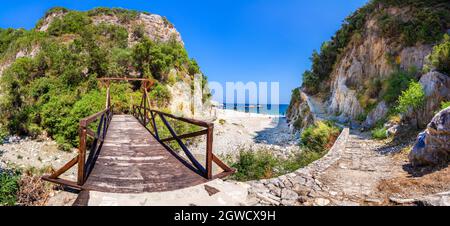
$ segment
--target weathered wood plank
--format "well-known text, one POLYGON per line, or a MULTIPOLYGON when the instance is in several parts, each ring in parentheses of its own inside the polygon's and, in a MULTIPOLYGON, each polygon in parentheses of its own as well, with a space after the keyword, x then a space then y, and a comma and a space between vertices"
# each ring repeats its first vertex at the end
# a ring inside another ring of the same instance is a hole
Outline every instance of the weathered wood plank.
POLYGON ((158 192, 175 190, 197 185, 207 182, 206 178, 191 169, 165 148, 150 134, 146 128, 141 125, 137 119, 129 115, 117 115, 113 117, 97 160, 83 188, 84 189, 104 192, 125 193, 158 192))

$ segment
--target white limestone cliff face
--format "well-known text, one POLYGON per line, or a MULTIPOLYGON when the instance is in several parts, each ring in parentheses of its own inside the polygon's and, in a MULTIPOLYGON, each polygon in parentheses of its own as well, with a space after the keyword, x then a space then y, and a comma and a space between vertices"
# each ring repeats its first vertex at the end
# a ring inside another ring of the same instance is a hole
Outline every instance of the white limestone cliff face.
MULTIPOLYGON (((292 99, 291 103, 287 111, 286 116, 289 126, 292 131, 301 130, 313 124, 315 120, 315 118, 310 106, 307 100, 307 98, 306 94, 300 91, 297 96, 293 96, 292 99)), ((296 95, 298 94, 293 94, 296 95)))
MULTIPOLYGON (((171 111, 173 113, 180 116, 195 118, 212 118, 215 114, 214 110, 211 106, 211 103, 208 101, 203 102, 203 98, 204 92, 208 92, 208 90, 202 90, 202 75, 197 73, 192 81, 181 81, 174 84, 168 87, 172 97, 171 101, 168 107, 171 111)), ((171 73, 181 73, 172 68, 171 73)), ((183 75, 186 77, 187 75, 183 75)))
MULTIPOLYGON (((341 119, 355 119, 365 112, 361 106, 357 94, 359 89, 364 86, 366 82, 370 81, 387 79, 389 75, 395 71, 397 66, 394 63, 398 63, 401 69, 406 70, 414 68, 420 71, 423 67, 426 56, 430 54, 432 50, 432 46, 428 45, 418 45, 411 47, 404 47, 400 44, 394 41, 385 39, 380 33, 374 18, 367 22, 363 40, 359 44, 355 39, 350 43, 345 52, 335 66, 335 68, 331 75, 331 95, 329 99, 329 103, 328 114, 339 115, 341 119), (394 58, 395 62, 390 62, 390 57, 394 58)), ((380 102, 378 107, 368 114, 373 116, 365 122, 373 125, 374 119, 383 117, 387 113, 380 110, 383 104, 380 102)))

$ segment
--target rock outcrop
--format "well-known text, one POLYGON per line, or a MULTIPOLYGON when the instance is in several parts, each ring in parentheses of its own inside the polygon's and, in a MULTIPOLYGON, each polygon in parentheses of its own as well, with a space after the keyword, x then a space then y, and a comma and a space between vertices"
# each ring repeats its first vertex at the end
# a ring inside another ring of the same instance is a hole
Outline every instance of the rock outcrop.
POLYGON ((155 41, 159 41, 166 42, 172 39, 172 38, 184 45, 180 34, 172 24, 168 20, 163 17, 159 15, 153 14, 139 13, 139 16, 137 18, 126 23, 122 22, 117 16, 113 15, 99 15, 92 17, 93 23, 97 25, 103 23, 115 25, 120 26, 126 28, 129 34, 129 44, 132 45, 135 43, 133 35, 134 31, 137 27, 142 26, 142 30, 146 36, 155 41))
POLYGON ((291 130, 300 130, 314 124, 315 120, 314 116, 308 103, 306 94, 298 90, 300 92, 294 92, 292 96, 292 100, 290 105, 287 111, 286 116, 288 122, 291 130))
POLYGON ((420 84, 421 84, 424 90, 426 98, 425 99, 425 104, 423 110, 419 112, 418 119, 420 129, 421 128, 425 128, 428 122, 434 117, 436 110, 440 108, 442 102, 450 101, 450 77, 444 74, 437 72, 433 71, 422 76, 420 80, 420 84))
MULTIPOLYGON (((432 46, 419 44, 411 47, 405 47, 382 36, 376 23, 376 19, 374 17, 367 22, 365 31, 364 40, 360 43, 354 41, 350 43, 341 59, 337 63, 334 70, 331 75, 331 95, 329 99, 329 106, 328 110, 330 114, 338 115, 342 118, 352 119, 356 119, 367 112, 360 103, 358 96, 359 92, 372 85, 370 81, 381 81, 387 79, 398 67, 404 70, 408 70, 411 68, 422 69, 426 56, 430 54, 432 50, 432 46), (389 60, 389 56, 394 54, 397 62, 393 63, 389 60)), ((386 112, 380 110, 382 102, 378 107, 367 113, 372 116, 367 119, 366 123, 372 126, 376 121, 385 116, 386 112)))
MULTIPOLYGON (((179 42, 183 44, 183 41, 180 34, 172 24, 168 20, 161 16, 156 14, 141 13, 137 12, 138 16, 137 17, 126 22, 120 19, 117 15, 113 14, 104 14, 100 13, 91 17, 93 24, 98 25, 102 23, 110 24, 120 26, 126 28, 129 34, 129 43, 133 45, 133 32, 138 26, 142 26, 142 30, 146 36, 155 41, 157 40, 165 42, 173 38, 179 42)), ((41 24, 36 29, 42 32, 47 31, 49 27, 54 20, 58 18, 62 18, 68 12, 65 10, 59 10, 46 15, 42 20, 41 24)))
MULTIPOLYGON (((209 119, 215 115, 209 101, 204 102, 203 97, 208 90, 202 90, 202 75, 197 73, 192 81, 187 82, 181 81, 167 87, 173 97, 168 107, 174 114, 186 117, 191 117, 209 119), (191 83, 193 84, 191 87, 191 83)), ((176 70, 176 69, 172 69, 170 73, 171 74, 183 73, 176 70)))
POLYGON ((418 136, 417 142, 414 147, 409 156, 410 161, 413 166, 434 165, 447 164, 450 160, 450 106, 436 115, 428 126, 427 130, 422 133, 418 136))
POLYGON ((388 107, 385 101, 381 101, 377 106, 367 117, 364 123, 363 122, 363 127, 368 128, 369 128, 375 125, 379 119, 380 119, 386 116, 388 112, 388 107))

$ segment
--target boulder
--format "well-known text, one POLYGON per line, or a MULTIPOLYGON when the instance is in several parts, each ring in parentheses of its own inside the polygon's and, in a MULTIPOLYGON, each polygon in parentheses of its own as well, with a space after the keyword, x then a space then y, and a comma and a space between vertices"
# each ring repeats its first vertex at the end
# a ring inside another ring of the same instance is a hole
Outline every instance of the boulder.
POLYGON ((368 128, 370 128, 374 126, 380 119, 384 118, 387 114, 389 109, 385 101, 381 101, 377 106, 368 116, 363 124, 363 127, 368 128))
POLYGON ((419 134, 417 141, 414 147, 409 156, 409 160, 413 166, 418 166, 447 164, 450 160, 450 107, 443 110, 436 115, 423 133, 419 134))
POLYGON ((427 196, 421 198, 417 201, 419 205, 424 206, 450 206, 450 192, 446 192, 437 194, 433 195, 427 196))
POLYGON ((425 128, 428 122, 435 116, 436 110, 440 109, 442 102, 450 100, 450 77, 437 71, 433 71, 421 76, 420 83, 424 89, 425 95, 425 105, 422 111, 419 112, 418 116, 419 128, 425 128))

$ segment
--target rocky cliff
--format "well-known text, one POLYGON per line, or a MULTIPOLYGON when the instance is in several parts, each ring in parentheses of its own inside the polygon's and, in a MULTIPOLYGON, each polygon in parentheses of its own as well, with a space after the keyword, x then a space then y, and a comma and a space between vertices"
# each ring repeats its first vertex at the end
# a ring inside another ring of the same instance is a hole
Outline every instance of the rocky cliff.
MULTIPOLYGON (((128 32, 128 36, 129 44, 132 45, 136 40, 136 36, 139 31, 143 33, 138 35, 145 35, 153 40, 168 41, 172 38, 176 39, 178 42, 183 43, 180 33, 176 29, 166 18, 159 15, 142 12, 131 11, 115 8, 116 9, 97 8, 90 11, 89 14, 94 24, 99 25, 103 23, 119 26, 126 28, 128 32), (124 15, 125 12, 129 15, 124 15)), ((66 15, 69 11, 62 8, 54 8, 53 10, 49 11, 43 19, 37 24, 36 29, 42 32, 46 32, 55 19, 60 19, 66 15)))
MULTIPOLYGON (((19 33, 16 38, 25 40, 24 44, 19 41, 15 42, 11 40, 10 46, 0 53, 0 77, 18 58, 35 58, 39 53, 44 42, 50 39, 54 42, 65 44, 71 44, 84 34, 78 34, 75 30, 67 32, 59 30, 66 29, 71 30, 72 25, 82 20, 88 20, 85 25, 86 27, 91 26, 95 29, 101 28, 105 30, 102 35, 110 39, 118 39, 114 36, 123 35, 115 30, 122 32, 126 35, 126 44, 120 48, 132 49, 146 37, 154 42, 168 43, 174 41, 184 46, 180 33, 176 29, 166 18, 159 15, 116 8, 111 9, 107 8, 98 8, 85 12, 80 12, 82 16, 76 11, 71 11, 64 8, 57 7, 49 10, 46 14, 37 24, 34 30, 28 31, 21 29, 17 30, 3 31, 6 33, 19 33), (60 29, 55 28, 55 24, 62 24, 60 29), (31 39, 27 36, 33 36, 31 39)), ((168 104, 166 107, 173 112, 189 117, 207 117, 211 115, 209 107, 209 102, 205 99, 209 94, 209 90, 204 89, 204 77, 200 71, 190 72, 190 65, 185 67, 178 65, 174 66, 170 65, 163 76, 164 78, 155 78, 169 90, 171 97, 181 97, 167 99, 168 104)), ((135 67, 135 62, 127 62, 123 71, 127 74, 114 74, 98 75, 99 77, 112 76, 142 77, 146 76, 135 67)), ((107 46, 102 44, 109 41, 96 37, 99 48, 109 48, 113 49, 118 46, 107 46)), ((85 76, 89 73, 87 67, 81 71, 85 76)), ((132 61, 135 59, 127 60, 132 61)))
MULTIPOLYGON (((53 8, 39 21, 34 29, 0 29, 0 133, 25 136, 37 136, 45 134, 53 138, 65 150, 77 145, 77 124, 80 119, 103 110, 106 96, 104 88, 98 85, 97 78, 110 77, 144 78, 152 80, 155 85, 148 91, 152 107, 187 117, 208 118, 215 114, 209 106, 210 91, 206 88, 207 80, 196 61, 189 56, 179 33, 166 18, 154 14, 115 8, 98 8, 87 11, 74 11, 62 8, 53 8)), ((116 83, 111 86, 112 101, 115 106, 114 110, 119 113, 129 113, 131 105, 140 105, 141 86, 139 82, 116 83)), ((179 125, 177 133, 184 133, 192 128, 185 125, 179 125)))
MULTIPOLYGON (((402 3, 384 0, 375 0, 360 9, 348 18, 342 27, 331 40, 323 45, 320 53, 314 53, 312 70, 304 73, 302 90, 311 96, 321 97, 323 106, 327 106, 327 115, 342 122, 348 122, 369 128, 386 119, 395 107, 398 96, 402 94, 410 80, 420 81, 424 89, 426 97, 425 106, 418 114, 423 128, 429 122, 442 103, 450 100, 449 83, 449 75, 444 71, 426 73, 423 66, 427 64, 428 57, 433 51, 433 47, 439 44, 450 25, 449 13, 450 5, 447 1, 434 1, 424 2, 409 0, 402 3)), ((292 114, 287 117, 293 119, 304 116, 300 114, 292 114)), ((291 108, 299 107, 301 103, 294 100, 291 108)))

